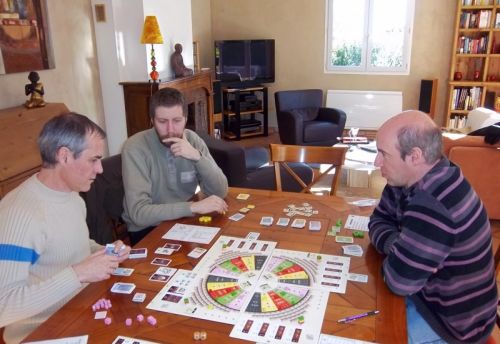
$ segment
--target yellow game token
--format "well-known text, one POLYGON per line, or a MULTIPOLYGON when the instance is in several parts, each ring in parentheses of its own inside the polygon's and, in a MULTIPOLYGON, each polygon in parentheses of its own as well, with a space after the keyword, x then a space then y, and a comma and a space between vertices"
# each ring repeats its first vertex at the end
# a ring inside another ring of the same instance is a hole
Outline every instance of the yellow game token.
POLYGON ((251 204, 249 204, 245 207, 249 209, 254 209, 255 207, 255 205, 251 204))

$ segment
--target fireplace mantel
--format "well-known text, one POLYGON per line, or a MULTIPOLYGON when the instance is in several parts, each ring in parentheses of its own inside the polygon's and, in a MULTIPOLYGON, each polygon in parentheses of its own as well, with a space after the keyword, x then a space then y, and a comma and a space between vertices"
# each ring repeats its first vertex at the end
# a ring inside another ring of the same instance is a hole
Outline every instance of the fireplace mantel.
POLYGON ((212 72, 208 70, 199 72, 193 75, 185 77, 163 81, 158 83, 146 82, 120 82, 123 88, 127 127, 127 135, 130 136, 140 131, 150 128, 151 124, 149 117, 149 101, 151 96, 157 91, 162 88, 169 87, 177 89, 183 93, 185 100, 185 106, 184 110, 188 117, 188 122, 187 127, 198 132, 203 132, 213 136, 213 93, 212 72))

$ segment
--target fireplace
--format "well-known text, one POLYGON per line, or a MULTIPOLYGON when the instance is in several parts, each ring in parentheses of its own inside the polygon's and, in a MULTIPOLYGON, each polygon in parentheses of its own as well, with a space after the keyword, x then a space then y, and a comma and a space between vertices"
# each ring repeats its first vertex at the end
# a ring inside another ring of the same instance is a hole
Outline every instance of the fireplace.
POLYGON ((182 92, 185 99, 185 106, 184 110, 187 117, 187 128, 202 133, 207 133, 213 135, 213 97, 212 71, 202 71, 190 76, 164 81, 159 83, 137 82, 121 82, 124 93, 125 107, 127 126, 127 135, 130 136, 140 131, 150 128, 151 124, 149 117, 149 100, 152 95, 161 88, 170 87, 175 88, 182 92))

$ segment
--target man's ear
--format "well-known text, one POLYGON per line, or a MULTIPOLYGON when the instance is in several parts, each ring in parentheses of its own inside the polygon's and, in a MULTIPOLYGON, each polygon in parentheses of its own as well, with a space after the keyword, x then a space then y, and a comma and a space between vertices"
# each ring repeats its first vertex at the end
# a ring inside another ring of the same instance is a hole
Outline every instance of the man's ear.
POLYGON ((72 157, 72 152, 66 147, 62 147, 60 148, 59 148, 56 154, 56 159, 58 163, 63 164, 67 163, 69 158, 72 157))
POLYGON ((408 155, 411 162, 415 165, 416 165, 426 161, 423 155, 423 151, 418 147, 414 147, 408 155))

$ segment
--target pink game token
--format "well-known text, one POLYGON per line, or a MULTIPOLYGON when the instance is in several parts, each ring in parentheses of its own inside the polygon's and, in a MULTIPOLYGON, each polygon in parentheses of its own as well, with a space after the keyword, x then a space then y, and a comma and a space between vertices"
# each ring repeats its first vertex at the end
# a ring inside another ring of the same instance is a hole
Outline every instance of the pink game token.
POLYGON ((112 319, 110 317, 106 317, 104 320, 104 322, 106 325, 110 325, 112 323, 112 319))
POLYGON ((125 321, 125 325, 127 326, 131 326, 132 324, 132 320, 131 318, 127 318, 125 321))
POLYGON ((144 320, 144 315, 140 314, 138 314, 136 318, 138 320, 136 321, 143 322, 144 320))
POLYGON ((147 321, 150 325, 155 326, 157 323, 156 317, 155 319, 152 315, 150 315, 147 317, 147 321))

